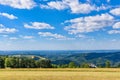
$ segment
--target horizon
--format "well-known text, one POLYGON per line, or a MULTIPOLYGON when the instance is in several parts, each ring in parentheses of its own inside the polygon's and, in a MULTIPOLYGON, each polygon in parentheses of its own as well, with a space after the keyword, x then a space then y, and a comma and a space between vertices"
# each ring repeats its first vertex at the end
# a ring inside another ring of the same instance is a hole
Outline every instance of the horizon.
POLYGON ((106 50, 108 49, 104 50, 0 50, 1 51, 120 51, 120 49, 112 49, 106 50))
POLYGON ((18 50, 22 51, 27 50, 120 50, 120 0, 100 0, 102 1, 94 0, 18 0, 14 1, 10 0, 4 1, 6 0, 0 0, 0 50, 10 50, 8 51, 18 50))

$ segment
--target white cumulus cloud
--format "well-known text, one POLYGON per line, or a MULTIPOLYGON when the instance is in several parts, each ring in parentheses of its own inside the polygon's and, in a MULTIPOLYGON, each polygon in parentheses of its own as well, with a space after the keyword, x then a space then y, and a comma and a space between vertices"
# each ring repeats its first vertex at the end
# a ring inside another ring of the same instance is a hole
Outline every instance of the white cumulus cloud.
POLYGON ((12 14, 4 13, 0 13, 0 16, 3 16, 13 20, 13 19, 17 19, 17 17, 12 14))
POLYGON ((78 34, 77 36, 76 34, 76 37, 81 38, 87 38, 87 36, 82 34, 78 34))
POLYGON ((111 30, 107 32, 110 34, 120 34, 120 30, 111 30))
POLYGON ((79 0, 63 0, 69 7, 71 9, 72 13, 89 13, 94 10, 95 10, 95 6, 93 5, 91 5, 87 3, 80 3, 79 0))
POLYGON ((66 37, 59 34, 54 34, 50 32, 40 32, 38 33, 40 36, 47 37, 52 37, 58 39, 62 39, 66 38, 66 37))
POLYGON ((11 37, 8 39, 13 40, 17 40, 19 38, 15 37, 11 37))
POLYGON ((114 21, 114 17, 106 13, 107 14, 104 14, 93 16, 82 17, 69 20, 65 21, 65 25, 67 22, 67 24, 64 29, 66 30, 71 34, 84 33, 97 31, 104 28, 105 27, 113 25, 114 21))
POLYGON ((35 37, 33 36, 24 36, 20 35, 21 38, 26 39, 33 39, 35 37))
POLYGON ((6 28, 4 25, 0 24, 0 33, 14 33, 18 31, 19 30, 17 30, 14 28, 6 28))
POLYGON ((109 12, 112 13, 113 15, 120 16, 120 8, 117 8, 113 9, 109 12))
POLYGON ((69 39, 69 40, 74 38, 68 38, 67 37, 60 34, 54 33, 56 34, 54 34, 50 32, 38 32, 39 35, 44 37, 52 39, 50 38, 54 39, 63 40, 68 40, 69 39))
POLYGON ((23 9, 29 9, 33 8, 36 4, 33 0, 0 0, 0 4, 2 5, 6 5, 14 8, 23 9))
POLYGON ((120 29, 120 22, 118 22, 114 24, 113 27, 115 29, 120 29))
POLYGON ((59 1, 51 1, 46 4, 47 5, 43 4, 40 4, 40 6, 41 8, 50 9, 62 10, 66 9, 70 9, 71 11, 71 13, 83 13, 81 14, 85 13, 86 13, 86 14, 91 12, 92 11, 97 11, 106 9, 109 7, 107 7, 103 5, 102 5, 98 7, 96 5, 92 4, 92 5, 88 3, 82 3, 78 0, 63 0, 59 1))
POLYGON ((31 22, 29 26, 29 24, 24 24, 25 29, 26 28, 35 29, 54 29, 54 27, 49 24, 41 22, 31 22))
POLYGON ((67 4, 66 6, 63 2, 59 1, 54 1, 56 2, 52 1, 48 3, 46 4, 48 5, 43 5, 41 4, 40 6, 41 8, 52 9, 62 10, 66 8, 67 8, 67 4))

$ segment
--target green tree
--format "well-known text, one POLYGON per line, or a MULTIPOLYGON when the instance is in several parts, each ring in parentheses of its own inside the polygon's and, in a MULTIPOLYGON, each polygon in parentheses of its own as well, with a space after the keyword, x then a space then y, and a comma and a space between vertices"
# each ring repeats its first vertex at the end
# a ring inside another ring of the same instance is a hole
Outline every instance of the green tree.
POLYGON ((76 66, 77 65, 73 62, 70 62, 68 66, 70 68, 75 68, 76 66))
POLYGON ((35 64, 35 60, 30 58, 30 59, 27 60, 29 67, 30 68, 35 68, 36 67, 35 64))
POLYGON ((110 68, 111 66, 111 62, 107 60, 105 64, 106 69, 107 68, 110 68))
POLYGON ((22 57, 20 58, 19 59, 19 67, 22 68, 27 68, 28 63, 27 62, 27 58, 26 57, 22 57))
POLYGON ((15 68, 19 68, 19 58, 15 57, 9 57, 5 59, 5 67, 15 68))
POLYGON ((68 68, 68 64, 63 64, 62 63, 61 68, 68 68))
POLYGON ((50 60, 46 59, 41 59, 37 61, 36 62, 36 66, 40 68, 51 68, 52 67, 51 62, 50 60))
POLYGON ((102 68, 102 64, 101 63, 97 63, 97 67, 100 68, 102 68))
POLYGON ((89 65, 87 63, 83 63, 81 66, 81 68, 89 68, 89 65))
POLYGON ((10 58, 6 58, 5 61, 5 67, 11 67, 11 65, 10 58))
POLYGON ((35 60, 31 58, 23 57, 21 58, 19 58, 19 67, 22 68, 35 68, 36 67, 35 60))
POLYGON ((58 65, 54 64, 52 64, 52 68, 58 68, 58 65))
POLYGON ((120 68, 120 62, 117 67, 120 68))
POLYGON ((4 68, 5 67, 4 64, 5 60, 4 62, 4 57, 0 57, 0 68, 4 68))

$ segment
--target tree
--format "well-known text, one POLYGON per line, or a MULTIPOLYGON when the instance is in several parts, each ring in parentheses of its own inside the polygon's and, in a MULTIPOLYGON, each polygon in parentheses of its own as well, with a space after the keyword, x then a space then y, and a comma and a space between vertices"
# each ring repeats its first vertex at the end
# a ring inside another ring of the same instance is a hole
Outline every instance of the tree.
POLYGON ((37 61, 36 62, 36 66, 40 68, 51 68, 52 67, 51 62, 50 60, 46 59, 41 59, 37 61))
POLYGON ((52 64, 52 68, 58 68, 58 65, 54 64, 52 64))
POLYGON ((107 60, 105 64, 106 69, 107 68, 110 68, 111 66, 111 62, 107 60))
POLYGON ((19 59, 19 68, 27 68, 27 64, 28 66, 27 62, 27 58, 26 57, 22 57, 20 58, 19 59))
POLYGON ((102 68, 102 64, 101 63, 97 63, 97 67, 100 68, 102 68))
POLYGON ((77 65, 73 62, 70 62, 68 66, 70 68, 75 68, 76 66, 77 65))
POLYGON ((5 67, 15 68, 19 67, 19 63, 17 59, 18 58, 13 57, 9 57, 5 59, 5 67))
POLYGON ((35 68, 36 67, 35 60, 31 58, 23 57, 18 59, 19 61, 19 67, 22 68, 35 68))
POLYGON ((68 64, 63 64, 62 63, 61 68, 68 68, 68 64))
POLYGON ((35 66, 35 60, 34 60, 31 58, 26 58, 25 62, 26 66, 24 67, 30 68, 34 68, 35 66))
POLYGON ((120 62, 117 67, 120 68, 120 62))
POLYGON ((0 57, 0 68, 4 68, 5 67, 4 64, 5 60, 4 62, 4 57, 0 57))
POLYGON ((11 67, 11 65, 10 58, 6 58, 5 61, 5 67, 11 67))
POLYGON ((81 68, 89 68, 89 65, 87 63, 83 63, 81 66, 81 68))

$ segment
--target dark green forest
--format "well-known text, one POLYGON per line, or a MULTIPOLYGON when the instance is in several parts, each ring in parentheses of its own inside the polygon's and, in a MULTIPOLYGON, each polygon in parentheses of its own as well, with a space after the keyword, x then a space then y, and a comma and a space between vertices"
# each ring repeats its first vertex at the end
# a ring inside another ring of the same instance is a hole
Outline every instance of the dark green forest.
POLYGON ((5 56, 1 56, 0 59, 0 68, 51 68, 52 66, 51 65, 51 61, 48 59, 43 59, 35 60, 35 59, 31 57, 32 58, 24 57, 11 57, 5 56))

